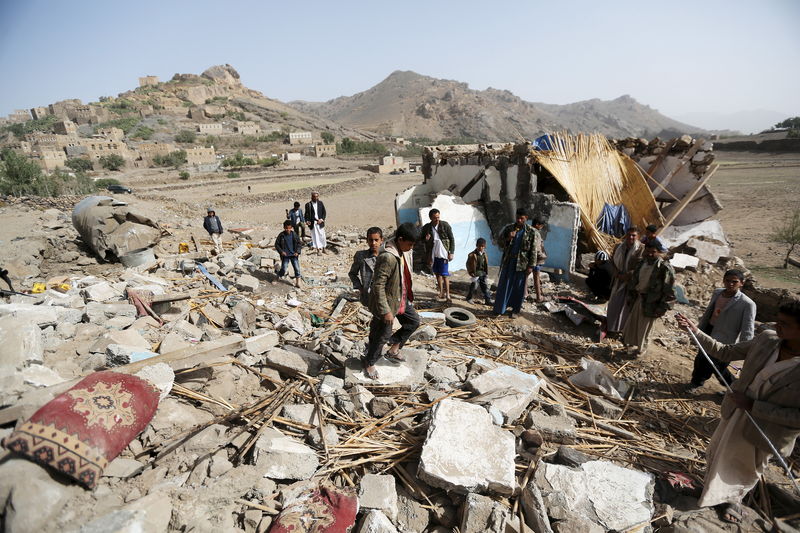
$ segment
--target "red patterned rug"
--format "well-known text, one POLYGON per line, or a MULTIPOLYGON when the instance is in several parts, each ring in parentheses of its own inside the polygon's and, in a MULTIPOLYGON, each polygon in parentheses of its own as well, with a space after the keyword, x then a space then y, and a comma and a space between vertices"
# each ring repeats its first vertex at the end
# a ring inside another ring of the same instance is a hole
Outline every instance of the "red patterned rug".
POLYGON ((348 533, 355 523, 355 519, 358 511, 358 499, 352 490, 323 485, 313 491, 306 496, 299 498, 285 508, 271 525, 268 533, 348 533))
POLYGON ((5 440, 5 447, 15 453, 52 468, 73 478, 88 488, 93 488, 105 467, 145 428, 155 414, 159 399, 159 391, 148 382, 135 376, 105 370, 86 377, 73 387, 46 404, 5 440))

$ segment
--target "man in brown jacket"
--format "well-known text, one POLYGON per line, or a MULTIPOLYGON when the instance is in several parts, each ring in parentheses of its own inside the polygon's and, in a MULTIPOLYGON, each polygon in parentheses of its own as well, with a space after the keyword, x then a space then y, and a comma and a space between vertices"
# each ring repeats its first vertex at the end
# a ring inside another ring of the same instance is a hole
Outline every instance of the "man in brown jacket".
POLYGON ((742 520, 742 500, 757 482, 772 454, 770 447, 743 412, 748 411, 781 455, 789 456, 800 433, 800 319, 800 300, 794 299, 779 307, 775 331, 767 331, 750 340, 730 345, 722 344, 700 330, 697 325, 682 315, 677 315, 679 324, 695 333, 700 343, 710 355, 720 361, 730 362, 745 359, 739 377, 731 386, 732 392, 727 393, 721 407, 721 419, 707 449, 707 467, 703 492, 698 502, 700 506, 721 506, 722 519, 736 524, 742 520))
POLYGON ((402 347, 419 325, 421 319, 413 307, 413 294, 411 272, 413 261, 411 250, 418 239, 418 231, 412 223, 404 223, 399 226, 393 239, 387 242, 384 251, 379 254, 376 262, 369 299, 369 308, 373 315, 370 325, 369 340, 367 351, 363 359, 364 373, 369 379, 378 379, 378 374, 375 364, 380 357, 382 349, 387 342, 391 345, 385 356, 388 361, 398 363, 405 360, 400 351, 402 347), (402 327, 392 335, 393 322, 396 316, 402 327))

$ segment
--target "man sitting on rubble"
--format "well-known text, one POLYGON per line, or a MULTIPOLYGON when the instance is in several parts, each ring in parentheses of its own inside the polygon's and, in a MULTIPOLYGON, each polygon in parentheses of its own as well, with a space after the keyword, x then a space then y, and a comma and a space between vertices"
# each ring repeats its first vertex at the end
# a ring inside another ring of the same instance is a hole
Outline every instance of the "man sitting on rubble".
POLYGON ((417 228, 412 223, 403 223, 397 229, 394 238, 386 243, 384 251, 379 254, 376 263, 369 299, 369 308, 373 315, 370 325, 369 340, 366 354, 362 360, 365 374, 369 379, 378 379, 378 373, 375 365, 387 340, 390 346, 385 356, 388 361, 396 364, 405 360, 400 351, 404 344, 419 325, 420 319, 413 306, 412 278, 411 274, 413 262, 412 249, 418 238, 417 228), (395 316, 401 324, 401 328, 392 335, 392 329, 395 316))
POLYGON ((634 269, 642 254, 643 245, 639 240, 639 234, 637 226, 630 226, 627 231, 624 240, 616 246, 611 258, 614 269, 613 281, 607 309, 606 329, 609 337, 616 337, 622 331, 630 311, 628 304, 628 285, 634 269))
POLYGON ((288 274, 288 267, 290 262, 294 271, 295 286, 300 288, 300 282, 301 276, 299 264, 299 256, 301 252, 301 243, 299 237, 295 231, 291 220, 286 220, 283 225, 284 229, 277 237, 275 243, 275 248, 281 258, 281 267, 277 275, 278 279, 288 274))
POLYGON ((207 215, 204 219, 203 224, 204 229, 208 232, 211 237, 214 244, 216 254, 218 255, 222 253, 222 240, 221 236, 223 229, 220 219, 216 214, 214 208, 210 207, 207 210, 207 215))
POLYGON ((698 502, 701 507, 720 506, 723 520, 734 523, 742 522, 742 499, 754 487, 773 453, 768 443, 745 414, 749 413, 780 454, 789 458, 800 431, 800 314, 800 299, 793 298, 779 306, 775 330, 768 330, 750 340, 729 345, 723 344, 700 330, 697 325, 681 314, 677 315, 679 325, 692 331, 710 356, 720 361, 744 360, 739 377, 731 386, 722 403, 720 421, 709 443, 707 451, 707 466, 703 491, 698 502))
POLYGON ((516 211, 516 222, 508 225, 501 230, 498 243, 503 250, 500 271, 493 312, 497 315, 503 315, 509 307, 513 308, 509 316, 521 311, 522 304, 526 293, 526 280, 538 264, 538 253, 541 247, 541 237, 537 229, 527 223, 528 218, 526 210, 520 208, 516 211))
POLYGON ((649 340, 649 336, 655 321, 669 310, 675 297, 673 288, 675 276, 674 270, 670 264, 663 256, 664 248, 659 249, 656 241, 650 241, 645 245, 644 256, 635 269, 628 285, 628 291, 629 303, 631 310, 623 330, 622 341, 627 347, 635 347, 640 356, 646 352, 649 340))
MULTIPOLYGON (((699 329, 722 344, 733 344, 750 340, 754 334, 754 324, 756 312, 756 304, 740 290, 744 282, 744 273, 737 269, 732 269, 725 272, 723 279, 724 288, 720 288, 715 290, 707 307, 699 322, 699 329)), ((695 357, 692 378, 688 388, 688 392, 693 392, 703 385, 715 372, 705 357, 698 351, 695 357)), ((733 382, 733 377, 728 369, 728 363, 724 361, 719 361, 712 358, 713 363, 724 379, 724 383, 717 374, 717 379, 724 386, 733 382)))
POLYGON ((353 289, 358 292, 360 302, 365 306, 369 306, 369 295, 372 281, 377 260, 383 241, 383 234, 381 228, 377 227, 371 227, 366 231, 367 249, 358 251, 354 255, 353 262, 349 271, 348 275, 353 285, 353 289))

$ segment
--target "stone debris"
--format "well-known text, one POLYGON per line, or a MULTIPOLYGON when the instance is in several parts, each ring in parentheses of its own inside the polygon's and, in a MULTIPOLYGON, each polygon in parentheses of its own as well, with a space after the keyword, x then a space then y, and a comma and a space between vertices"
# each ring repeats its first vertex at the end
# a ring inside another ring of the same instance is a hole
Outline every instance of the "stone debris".
POLYGON ((361 521, 356 528, 356 533, 398 533, 397 529, 385 514, 378 510, 371 510, 365 514, 361 521))
POLYGON ((486 397, 486 401, 503 415, 504 421, 511 422, 520 416, 525 409, 537 395, 541 384, 540 378, 520 371, 510 366, 502 366, 486 372, 468 381, 466 385, 477 394, 486 397))
POLYGON ((463 533, 506 533, 510 531, 519 531, 519 517, 511 514, 510 510, 497 501, 483 495, 470 493, 466 496, 461 511, 462 519, 459 531, 463 533))
POLYGON ((377 510, 381 511, 392 520, 396 519, 398 511, 398 497, 395 485, 395 476, 385 475, 366 474, 361 480, 358 495, 360 508, 368 510, 377 510))
POLYGON ((264 477, 282 480, 286 479, 301 480, 308 479, 315 473, 319 463, 316 452, 301 442, 285 435, 279 431, 272 429, 266 429, 255 444, 252 461, 263 473, 264 477))

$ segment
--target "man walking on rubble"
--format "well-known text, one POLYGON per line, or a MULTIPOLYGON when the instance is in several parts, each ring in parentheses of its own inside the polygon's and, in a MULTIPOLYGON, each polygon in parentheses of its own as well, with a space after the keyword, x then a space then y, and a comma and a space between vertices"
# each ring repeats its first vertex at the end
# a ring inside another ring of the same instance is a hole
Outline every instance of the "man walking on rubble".
POLYGON ((319 200, 319 192, 312 192, 311 201, 305 204, 305 220, 310 229, 312 246, 318 253, 325 253, 325 249, 327 244, 325 228, 326 210, 323 202, 319 200))
MULTIPOLYGON (((750 340, 754 335, 754 324, 756 312, 756 304, 740 290, 744 282, 744 273, 737 269, 732 269, 725 272, 723 279, 724 288, 720 288, 715 290, 707 307, 699 322, 699 329, 717 341, 724 344, 733 344, 750 340)), ((732 383, 734 379, 729 370, 727 362, 712 359, 713 363, 724 379, 726 383, 722 382, 705 357, 698 351, 695 358, 692 378, 688 388, 688 392, 693 392, 699 388, 714 374, 723 386, 732 383)))
POLYGON ((610 337, 616 337, 622 331, 629 313, 627 287, 632 275, 633 270, 641 256, 644 245, 639 241, 638 227, 632 226, 627 230, 624 240, 616 246, 612 254, 613 272, 613 282, 607 308, 606 330, 610 337))
POLYGON ((377 260, 383 241, 383 234, 381 229, 377 227, 371 227, 366 231, 367 249, 358 251, 354 255, 353 262, 349 271, 348 275, 353 285, 353 289, 358 292, 360 302, 365 306, 369 306, 369 296, 373 277, 377 260))
POLYGON ((775 331, 769 330, 748 341, 725 345, 700 330, 697 325, 681 314, 677 315, 679 325, 694 332, 699 342, 714 359, 727 362, 744 360, 739 378, 732 384, 722 403, 720 421, 707 447, 707 464, 703 491, 698 502, 701 507, 718 506, 724 521, 740 524, 743 517, 742 500, 757 483, 773 453, 768 443, 745 414, 749 413, 780 454, 785 457, 790 457, 800 430, 800 312, 800 299, 793 298, 779 306, 775 331))
POLYGON ((441 220, 440 210, 434 208, 429 211, 430 222, 422 226, 421 236, 424 240, 427 263, 436 277, 438 290, 438 299, 445 299, 447 303, 451 303, 449 276, 449 262, 453 259, 455 250, 455 241, 451 226, 445 221, 441 220))
POLYGON ((362 360, 365 374, 369 379, 379 379, 376 364, 386 343, 391 344, 384 357, 390 362, 399 363, 405 360, 400 351, 410 336, 419 326, 420 318, 413 306, 413 294, 411 270, 413 263, 412 249, 418 238, 417 228, 412 223, 403 223, 397 229, 394 238, 386 243, 385 248, 378 256, 375 267, 369 299, 369 308, 373 315, 370 325, 369 341, 366 353, 362 360), (402 327, 392 335, 393 323, 396 316, 402 327))
POLYGON ((657 242, 651 241, 645 245, 644 256, 635 269, 628 285, 628 297, 631 310, 623 330, 622 343, 629 347, 636 347, 640 356, 646 352, 653 324, 671 308, 671 303, 675 298, 673 289, 675 276, 673 268, 663 256, 664 248, 659 249, 657 242))
POLYGON ((205 230, 209 233, 214 244, 215 252, 218 255, 222 253, 222 240, 221 236, 223 229, 220 219, 216 214, 214 208, 210 207, 207 210, 207 215, 204 219, 203 226, 205 230))
POLYGON ((538 254, 541 247, 541 237, 537 229, 527 223, 528 217, 525 209, 517 209, 515 223, 508 225, 501 230, 498 243, 503 250, 499 277, 493 311, 497 315, 503 315, 510 306, 512 310, 509 316, 520 312, 525 295, 527 279, 539 262, 538 254))

